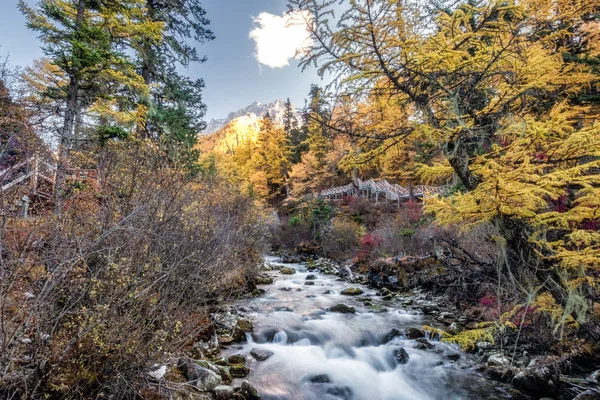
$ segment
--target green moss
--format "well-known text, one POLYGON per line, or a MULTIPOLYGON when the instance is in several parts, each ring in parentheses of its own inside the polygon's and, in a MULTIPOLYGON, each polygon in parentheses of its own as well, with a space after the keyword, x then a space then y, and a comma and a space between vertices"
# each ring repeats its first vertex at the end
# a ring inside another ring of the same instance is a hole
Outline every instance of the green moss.
POLYGON ((443 342, 458 344, 461 349, 465 351, 474 351, 478 342, 486 341, 494 344, 494 335, 496 328, 494 325, 489 324, 489 325, 475 329, 463 331, 455 335, 449 333, 439 329, 428 326, 423 326, 422 329, 430 334, 432 338, 436 338, 443 342))

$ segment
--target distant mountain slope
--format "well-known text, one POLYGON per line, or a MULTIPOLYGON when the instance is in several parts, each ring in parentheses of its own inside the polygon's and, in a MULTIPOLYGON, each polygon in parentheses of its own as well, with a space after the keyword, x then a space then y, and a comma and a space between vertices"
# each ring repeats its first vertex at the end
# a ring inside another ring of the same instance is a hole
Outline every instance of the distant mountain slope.
MULTIPOLYGON (((244 143, 253 142, 257 140, 259 129, 259 121, 268 113, 276 124, 283 125, 285 105, 285 101, 281 100, 277 100, 271 103, 263 104, 256 102, 247 107, 234 112, 230 113, 227 118, 216 120, 211 120, 203 133, 208 133, 200 137, 199 144, 200 150, 204 152, 215 150, 227 153, 232 152, 244 143)), ((299 124, 301 123, 301 117, 300 113, 296 111, 296 118, 299 124)))
POLYGON ((256 142, 258 136, 260 119, 254 114, 250 114, 237 117, 228 123, 218 131, 211 134, 199 137, 199 147, 202 152, 207 152, 213 150, 219 151, 225 153, 229 153, 234 151, 243 144, 250 142, 256 142))
MULTIPOLYGON (((255 102, 248 106, 237 111, 230 113, 226 118, 220 119, 213 119, 207 124, 207 128, 202 133, 207 135, 218 131, 225 127, 230 122, 237 118, 244 116, 249 116, 254 115, 260 118, 264 117, 268 113, 270 114, 272 119, 277 123, 282 124, 285 107, 285 100, 277 100, 270 103, 264 104, 257 102, 255 102)), ((301 118, 298 112, 297 119, 301 118)))

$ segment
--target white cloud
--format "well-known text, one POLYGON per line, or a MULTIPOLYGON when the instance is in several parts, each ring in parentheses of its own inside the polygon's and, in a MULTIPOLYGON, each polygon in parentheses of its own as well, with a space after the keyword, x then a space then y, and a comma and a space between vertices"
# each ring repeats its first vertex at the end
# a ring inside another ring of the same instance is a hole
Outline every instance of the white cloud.
POLYGON ((282 16, 271 14, 267 12, 263 12, 253 19, 255 26, 248 36, 255 41, 255 57, 259 63, 274 68, 281 68, 289 65, 289 60, 297 57, 302 49, 306 48, 311 42, 310 36, 307 30, 304 15, 300 12, 296 11, 291 13, 286 13, 282 16))

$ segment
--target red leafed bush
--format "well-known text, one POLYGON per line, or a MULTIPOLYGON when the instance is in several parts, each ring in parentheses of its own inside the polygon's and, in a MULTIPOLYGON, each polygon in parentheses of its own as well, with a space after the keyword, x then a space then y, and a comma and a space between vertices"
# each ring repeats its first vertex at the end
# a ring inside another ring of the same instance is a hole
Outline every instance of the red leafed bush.
POLYGON ((357 255, 359 261, 365 261, 383 242, 382 238, 376 235, 372 234, 366 234, 361 241, 360 245, 360 249, 357 255))

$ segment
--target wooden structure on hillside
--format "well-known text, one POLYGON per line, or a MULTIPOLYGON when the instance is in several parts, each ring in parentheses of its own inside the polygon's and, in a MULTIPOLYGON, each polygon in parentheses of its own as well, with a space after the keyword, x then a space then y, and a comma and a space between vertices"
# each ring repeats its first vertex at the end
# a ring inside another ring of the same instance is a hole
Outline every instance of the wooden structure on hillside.
POLYGON ((323 190, 318 197, 331 201, 341 201, 346 197, 359 197, 377 203, 381 202, 390 203, 395 203, 399 206, 402 201, 410 200, 410 198, 421 199, 425 197, 447 193, 448 187, 439 187, 420 185, 408 188, 395 184, 390 184, 387 180, 375 181, 371 179, 364 181, 357 179, 346 185, 323 190))
POLYGON ((51 201, 56 179, 56 166, 52 163, 36 155, 24 159, 25 160, 9 166, 0 167, 0 186, 1 190, 0 195, 8 197, 12 201, 5 201, 5 209, 0 211, 5 214, 9 214, 27 217, 30 201, 38 200, 51 201))

